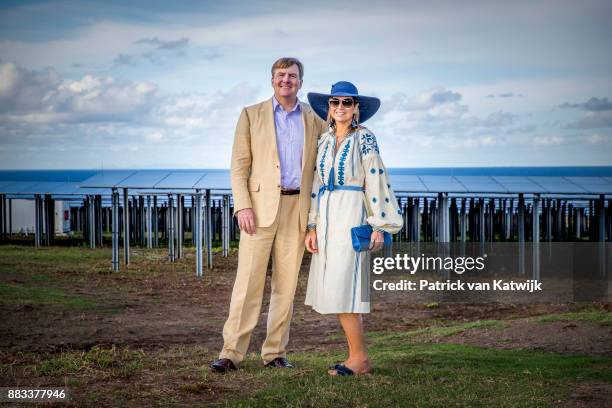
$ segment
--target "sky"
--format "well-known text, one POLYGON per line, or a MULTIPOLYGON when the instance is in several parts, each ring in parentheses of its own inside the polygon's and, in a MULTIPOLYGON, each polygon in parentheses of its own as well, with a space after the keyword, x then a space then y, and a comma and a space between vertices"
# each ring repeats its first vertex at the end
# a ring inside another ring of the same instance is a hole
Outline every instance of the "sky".
POLYGON ((352 81, 362 94, 381 98, 381 110, 365 125, 376 135, 386 167, 569 166, 612 165, 612 1, 377 1, 323 2, 150 1, 3 1, 0 5, 0 169, 229 168, 235 125, 242 107, 271 98, 270 67, 279 56, 297 56, 305 65, 305 79, 298 98, 305 102, 307 92, 328 92, 332 84, 340 80, 352 81))

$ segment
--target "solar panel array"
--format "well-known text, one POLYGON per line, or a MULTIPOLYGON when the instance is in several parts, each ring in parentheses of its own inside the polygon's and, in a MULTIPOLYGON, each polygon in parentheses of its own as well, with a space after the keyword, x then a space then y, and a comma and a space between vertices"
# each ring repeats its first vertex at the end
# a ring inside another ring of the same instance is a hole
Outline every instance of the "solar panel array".
POLYGON ((520 193, 559 194, 612 194, 612 181, 610 177, 577 177, 555 176, 444 176, 390 175, 394 190, 399 192, 432 193, 444 192, 449 193, 483 193, 516 194, 520 193))
MULTIPOLYGON (((212 171, 132 170, 112 170, 101 172, 81 182, 0 181, 0 193, 15 196, 30 196, 34 194, 50 194, 58 196, 111 195, 112 188, 127 188, 133 190, 159 194, 175 192, 192 193, 197 189, 206 190, 231 191, 230 175, 228 170, 212 171)), ((522 193, 591 195, 596 194, 612 194, 612 177, 574 176, 511 176, 417 175, 395 174, 391 170, 390 181, 394 190, 403 193, 437 193, 441 192, 453 194, 515 194, 522 193)))

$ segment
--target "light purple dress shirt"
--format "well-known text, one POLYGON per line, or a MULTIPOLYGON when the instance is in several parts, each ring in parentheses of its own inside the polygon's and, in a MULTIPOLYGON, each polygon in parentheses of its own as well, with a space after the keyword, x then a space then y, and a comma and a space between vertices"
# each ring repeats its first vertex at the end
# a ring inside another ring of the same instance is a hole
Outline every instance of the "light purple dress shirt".
POLYGON ((286 112, 274 96, 272 99, 276 134, 277 148, 280 162, 281 176, 281 189, 300 189, 302 167, 302 157, 304 141, 304 127, 299 99, 291 111, 286 112))

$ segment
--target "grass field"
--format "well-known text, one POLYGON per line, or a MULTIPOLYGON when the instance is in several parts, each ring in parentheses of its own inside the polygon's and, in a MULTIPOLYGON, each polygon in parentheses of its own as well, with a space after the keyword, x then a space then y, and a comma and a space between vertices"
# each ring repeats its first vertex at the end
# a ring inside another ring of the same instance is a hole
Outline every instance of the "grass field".
MULTIPOLYGON (((163 251, 134 250, 133 263, 119 273, 108 273, 110 250, 63 247, 36 249, 17 246, 0 246, 0 306, 2 313, 0 352, 0 378, 2 386, 65 386, 71 390, 73 406, 167 406, 206 405, 262 407, 301 406, 331 407, 344 406, 491 407, 608 406, 612 393, 612 316, 610 304, 509 306, 499 305, 462 305, 462 314, 445 304, 410 305, 401 310, 385 304, 366 319, 367 338, 375 372, 366 376, 338 378, 326 376, 326 367, 346 358, 343 337, 333 317, 321 317, 303 306, 305 274, 301 276, 294 315, 290 359, 298 367, 293 370, 264 369, 256 352, 251 353, 238 371, 223 376, 210 372, 208 365, 220 348, 220 333, 227 311, 235 265, 235 254, 229 258, 215 257, 217 267, 198 280, 193 274, 193 254, 170 266, 163 251)), ((265 331, 263 317, 253 337, 252 351, 257 350, 265 331)))

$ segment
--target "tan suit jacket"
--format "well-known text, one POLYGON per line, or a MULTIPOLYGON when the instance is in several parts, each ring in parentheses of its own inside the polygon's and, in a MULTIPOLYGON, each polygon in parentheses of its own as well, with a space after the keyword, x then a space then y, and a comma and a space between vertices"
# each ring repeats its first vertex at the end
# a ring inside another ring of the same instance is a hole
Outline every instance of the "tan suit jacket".
MULTIPOLYGON (((234 212, 250 207, 254 210, 256 227, 268 227, 274 222, 279 206, 281 172, 277 146, 272 98, 263 102, 244 108, 241 113, 236 128, 231 161, 231 181, 234 200, 234 212)), ((326 125, 313 111, 308 104, 300 102, 304 127, 304 140, 302 160, 302 172, 299 201, 300 211, 300 229, 305 232, 307 224, 307 216, 311 202, 310 198, 316 158, 317 139, 324 132, 326 125)))

